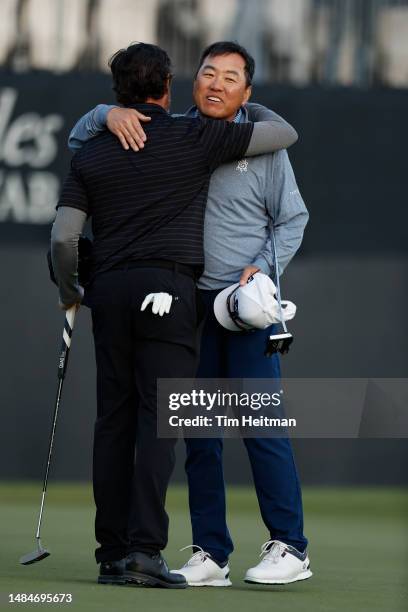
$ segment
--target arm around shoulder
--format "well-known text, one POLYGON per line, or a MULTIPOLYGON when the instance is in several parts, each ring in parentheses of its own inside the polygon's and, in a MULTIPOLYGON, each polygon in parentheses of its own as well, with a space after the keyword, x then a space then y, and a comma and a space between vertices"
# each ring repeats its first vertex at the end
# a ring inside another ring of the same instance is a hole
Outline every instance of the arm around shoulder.
POLYGON ((289 124, 283 121, 278 121, 273 120, 269 121, 262 121, 255 123, 251 139, 245 156, 254 156, 268 153, 272 153, 282 149, 286 149, 297 141, 298 137, 296 130, 289 124))
POLYGON ((107 115, 111 109, 115 108, 115 106, 111 105, 100 104, 79 119, 71 131, 68 140, 68 146, 71 151, 78 151, 89 140, 105 130, 107 121, 107 115))

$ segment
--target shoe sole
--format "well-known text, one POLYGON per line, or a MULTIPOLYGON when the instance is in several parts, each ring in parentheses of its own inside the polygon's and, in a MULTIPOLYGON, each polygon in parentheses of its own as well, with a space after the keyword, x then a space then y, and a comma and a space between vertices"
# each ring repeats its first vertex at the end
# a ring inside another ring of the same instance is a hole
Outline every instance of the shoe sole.
POLYGON ((123 576, 112 577, 106 576, 99 576, 98 579, 98 584, 113 585, 125 585, 127 581, 125 577, 123 576))
POLYGON ((138 586, 157 587, 173 589, 183 589, 188 587, 188 583, 169 583, 165 581, 160 579, 146 574, 135 572, 126 572, 124 576, 126 580, 127 584, 138 586))
POLYGON ((244 582, 252 584, 264 584, 281 585, 293 583, 298 581, 302 581, 311 578, 313 574, 310 570, 305 571, 299 574, 294 578, 286 580, 273 580, 257 579, 249 577, 245 577, 244 582))
POLYGON ((217 580, 198 582, 188 582, 188 585, 194 587, 227 587, 232 586, 232 582, 228 579, 224 579, 224 580, 219 579, 217 580))

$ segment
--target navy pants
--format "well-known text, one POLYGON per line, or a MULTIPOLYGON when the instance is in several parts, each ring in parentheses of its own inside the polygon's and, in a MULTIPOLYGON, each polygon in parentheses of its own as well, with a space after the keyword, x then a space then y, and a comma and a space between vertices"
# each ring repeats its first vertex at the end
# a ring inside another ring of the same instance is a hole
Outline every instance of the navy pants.
MULTIPOLYGON (((307 547, 307 540, 303 534, 303 513, 300 487, 290 441, 284 438, 246 438, 244 441, 251 465, 256 492, 263 521, 268 531, 268 538, 277 539, 302 551, 307 547)), ((224 562, 233 550, 233 544, 226 522, 226 507, 222 457, 223 439, 192 439, 185 439, 187 453, 186 466, 189 488, 189 500, 193 537, 193 544, 200 546, 218 561, 224 562)), ((278 354, 266 359, 263 354, 267 336, 271 333, 271 328, 250 333, 230 332, 221 327, 216 320, 213 311, 213 302, 218 291, 201 291, 201 296, 207 307, 208 311, 202 337, 200 363, 197 378, 280 378, 280 367, 278 354)))

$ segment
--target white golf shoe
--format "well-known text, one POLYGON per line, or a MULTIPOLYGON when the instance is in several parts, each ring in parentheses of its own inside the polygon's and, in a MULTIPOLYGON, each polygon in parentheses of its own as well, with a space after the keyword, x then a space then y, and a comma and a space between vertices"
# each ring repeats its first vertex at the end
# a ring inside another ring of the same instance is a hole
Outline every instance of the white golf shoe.
POLYGON ((260 557, 263 557, 260 563, 254 567, 248 569, 244 580, 249 583, 272 584, 286 584, 307 579, 311 577, 310 562, 306 552, 301 553, 295 548, 277 540, 271 540, 262 545, 260 557))
POLYGON ((222 568, 212 560, 210 554, 204 551, 201 547, 194 545, 189 545, 180 550, 181 551, 191 547, 200 549, 194 553, 183 567, 177 570, 172 570, 173 572, 184 575, 187 581, 189 586, 201 586, 224 587, 231 586, 232 584, 229 578, 229 568, 228 564, 222 568))

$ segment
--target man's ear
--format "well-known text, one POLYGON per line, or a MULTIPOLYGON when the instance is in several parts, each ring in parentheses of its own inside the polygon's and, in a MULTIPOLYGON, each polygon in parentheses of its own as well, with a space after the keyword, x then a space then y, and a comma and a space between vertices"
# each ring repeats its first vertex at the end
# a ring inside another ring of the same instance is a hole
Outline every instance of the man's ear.
POLYGON ((249 100, 251 96, 252 92, 252 87, 250 86, 248 86, 245 91, 243 102, 243 105, 245 105, 249 100))

